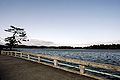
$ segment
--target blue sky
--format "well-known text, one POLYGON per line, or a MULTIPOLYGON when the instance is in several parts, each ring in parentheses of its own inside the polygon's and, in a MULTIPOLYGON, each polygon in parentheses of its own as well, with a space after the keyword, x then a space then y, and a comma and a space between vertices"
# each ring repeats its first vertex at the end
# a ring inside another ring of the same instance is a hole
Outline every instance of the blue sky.
POLYGON ((112 42, 120 40, 120 14, 120 0, 0 0, 0 29, 1 27, 0 33, 0 37, 4 38, 4 37, 8 36, 8 33, 4 32, 4 29, 9 28, 10 24, 15 26, 24 28, 27 32, 29 40, 30 39, 34 39, 54 42, 55 44, 62 45, 68 45, 77 46, 80 44, 92 44, 103 42, 112 42))

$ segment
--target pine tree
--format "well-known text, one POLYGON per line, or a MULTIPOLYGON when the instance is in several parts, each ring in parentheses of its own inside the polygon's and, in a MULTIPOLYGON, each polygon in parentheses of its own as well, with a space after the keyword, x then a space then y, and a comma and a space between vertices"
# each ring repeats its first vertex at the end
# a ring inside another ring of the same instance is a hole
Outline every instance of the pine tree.
POLYGON ((15 27, 14 26, 10 26, 11 28, 4 31, 12 33, 12 36, 10 37, 5 38, 6 43, 7 41, 6 45, 8 45, 11 51, 12 49, 12 48, 19 44, 21 44, 21 41, 27 41, 26 31, 25 33, 24 29, 15 27))

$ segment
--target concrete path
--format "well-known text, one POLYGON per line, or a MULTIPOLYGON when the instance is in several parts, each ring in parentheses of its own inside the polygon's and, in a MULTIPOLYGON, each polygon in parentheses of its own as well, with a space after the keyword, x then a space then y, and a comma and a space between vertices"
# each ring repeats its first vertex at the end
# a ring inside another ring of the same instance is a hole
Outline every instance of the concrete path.
POLYGON ((58 69, 48 66, 44 65, 29 61, 21 59, 15 58, 13 57, 0 55, 0 80, 95 80, 95 79, 90 78, 76 74, 71 73, 58 69))

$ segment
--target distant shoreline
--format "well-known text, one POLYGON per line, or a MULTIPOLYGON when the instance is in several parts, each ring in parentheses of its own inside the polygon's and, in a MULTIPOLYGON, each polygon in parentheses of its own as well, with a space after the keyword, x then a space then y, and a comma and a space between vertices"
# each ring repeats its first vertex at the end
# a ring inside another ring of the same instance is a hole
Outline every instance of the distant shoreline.
MULTIPOLYGON (((99 45, 93 45, 85 47, 79 47, 65 46, 57 46, 59 47, 55 46, 31 46, 23 45, 19 45, 13 48, 34 48, 47 49, 120 49, 120 44, 111 44, 107 45, 101 44, 99 45)), ((10 48, 8 46, 4 45, 0 45, 1 50, 3 48, 10 48)))

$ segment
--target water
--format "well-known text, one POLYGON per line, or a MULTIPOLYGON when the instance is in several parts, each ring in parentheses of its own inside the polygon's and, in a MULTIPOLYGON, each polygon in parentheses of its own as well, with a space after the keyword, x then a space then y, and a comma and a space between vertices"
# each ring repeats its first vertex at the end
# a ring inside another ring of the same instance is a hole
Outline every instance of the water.
POLYGON ((98 49, 100 50, 94 49, 27 49, 19 48, 18 50, 26 52, 29 52, 42 54, 56 56, 68 58, 79 59, 79 60, 90 61, 100 63, 102 63, 116 65, 120 66, 120 50, 102 50, 98 49))

